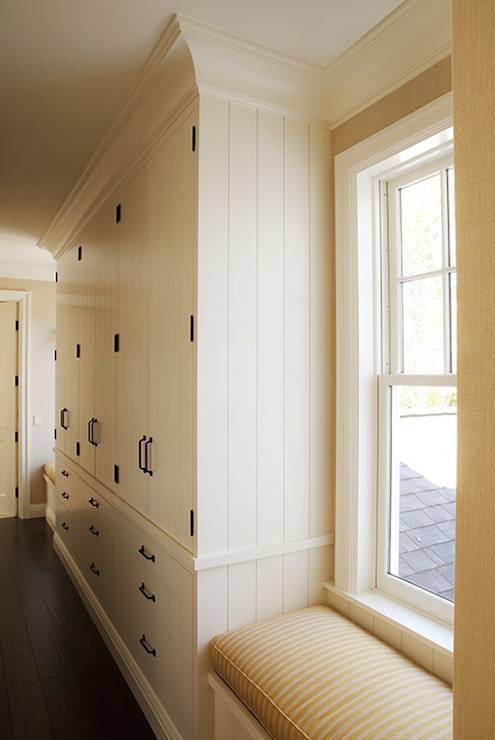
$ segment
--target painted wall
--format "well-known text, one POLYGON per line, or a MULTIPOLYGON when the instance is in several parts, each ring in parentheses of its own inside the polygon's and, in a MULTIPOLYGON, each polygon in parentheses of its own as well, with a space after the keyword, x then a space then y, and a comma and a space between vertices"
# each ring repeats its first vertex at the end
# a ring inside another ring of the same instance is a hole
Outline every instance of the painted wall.
POLYGON ((454 0, 454 52, 453 57, 457 244, 458 266, 458 344, 459 434, 458 477, 454 684, 455 688, 454 735, 460 739, 493 737, 495 724, 495 524, 494 446, 495 430, 495 134, 493 125, 495 104, 495 4, 486 0, 454 0))
POLYGON ((30 485, 30 504, 43 503, 45 497, 44 480, 42 474, 42 465, 53 458, 54 401, 54 388, 55 310, 55 283, 35 280, 0 278, 0 290, 16 290, 29 291, 31 295, 31 322, 29 344, 30 357, 29 390, 30 405, 28 422, 30 485), (41 417, 41 425, 37 427, 33 426, 33 415, 41 417))

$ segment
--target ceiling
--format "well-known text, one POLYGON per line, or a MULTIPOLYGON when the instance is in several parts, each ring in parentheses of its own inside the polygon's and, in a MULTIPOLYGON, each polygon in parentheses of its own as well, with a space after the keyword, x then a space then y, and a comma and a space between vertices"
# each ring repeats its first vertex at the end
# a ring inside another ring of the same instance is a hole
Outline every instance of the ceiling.
POLYGON ((172 14, 177 12, 207 23, 250 41, 322 67, 328 64, 399 5, 400 0, 249 0, 78 0, 2 0, 0 7, 0 99, 3 105, 0 122, 0 261, 50 261, 52 256, 34 247, 62 204, 95 149, 124 96, 141 69, 172 14))

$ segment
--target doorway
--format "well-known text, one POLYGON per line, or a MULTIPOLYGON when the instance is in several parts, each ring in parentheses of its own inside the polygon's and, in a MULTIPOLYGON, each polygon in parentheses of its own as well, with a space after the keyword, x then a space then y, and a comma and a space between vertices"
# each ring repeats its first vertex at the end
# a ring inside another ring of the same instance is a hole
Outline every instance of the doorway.
POLYGON ((0 301, 0 517, 15 517, 17 512, 18 478, 18 388, 19 384, 18 369, 18 303, 14 301, 0 301))

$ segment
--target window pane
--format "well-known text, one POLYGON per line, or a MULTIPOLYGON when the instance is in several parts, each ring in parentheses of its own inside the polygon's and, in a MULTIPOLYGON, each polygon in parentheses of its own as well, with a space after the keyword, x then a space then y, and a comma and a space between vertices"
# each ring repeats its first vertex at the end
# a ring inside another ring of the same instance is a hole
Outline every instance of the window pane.
POLYGON ((448 168, 447 173, 448 201, 449 238, 449 260, 451 265, 455 265, 456 261, 456 241, 455 218, 455 181, 454 168, 448 168))
POLYGON ((442 268, 441 199, 441 176, 438 174, 400 189, 401 213, 402 257, 402 276, 409 276, 428 272, 442 268))
POLYGON ((455 387, 395 386, 392 390, 391 459, 389 573, 452 601, 454 597, 454 568, 456 481, 456 425, 457 397, 455 387))
POLYGON ((403 322, 402 339, 403 373, 440 374, 444 372, 444 365, 443 302, 442 295, 443 285, 441 276, 407 282, 402 284, 402 318, 403 322))

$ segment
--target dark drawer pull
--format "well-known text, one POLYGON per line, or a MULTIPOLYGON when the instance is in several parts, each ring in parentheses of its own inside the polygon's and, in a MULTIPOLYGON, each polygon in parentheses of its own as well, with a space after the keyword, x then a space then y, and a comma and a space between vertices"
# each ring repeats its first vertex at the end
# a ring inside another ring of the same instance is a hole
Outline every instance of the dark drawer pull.
POLYGON ((88 503, 92 506, 96 508, 99 508, 99 502, 92 497, 88 500, 88 503))
POLYGON ((146 467, 143 463, 143 451, 142 446, 146 441, 146 435, 143 435, 138 442, 138 466, 141 471, 145 473, 146 473, 146 467))
POLYGON ((89 567, 90 569, 95 575, 100 576, 100 571, 95 565, 92 561, 89 567))
POLYGON ((155 594, 151 593, 147 590, 144 581, 139 588, 138 590, 142 593, 145 598, 152 601, 152 602, 156 602, 156 598, 155 594))
POLYGON ((145 444, 145 457, 144 472, 153 477, 153 472, 150 467, 150 463, 151 455, 150 448, 153 441, 153 437, 149 437, 145 444))
POLYGON ((94 535, 97 536, 99 536, 99 530, 98 530, 93 526, 95 525, 91 525, 89 528, 89 532, 94 535))
POLYGON ((68 471, 64 470, 62 470, 61 473, 61 475, 67 478, 69 477, 69 475, 68 471))
POLYGON ((70 496, 66 492, 62 492, 61 496, 66 500, 69 500, 70 496))
POLYGON ((62 528, 67 531, 69 530, 69 526, 64 520, 61 524, 62 528))
POLYGON ((139 641, 142 646, 148 654, 153 655, 153 657, 156 657, 156 649, 152 648, 148 643, 144 634, 143 634, 139 641))
POLYGON ((150 561, 154 563, 155 562, 155 558, 154 554, 147 553, 143 544, 139 549, 138 551, 145 559, 150 561))

